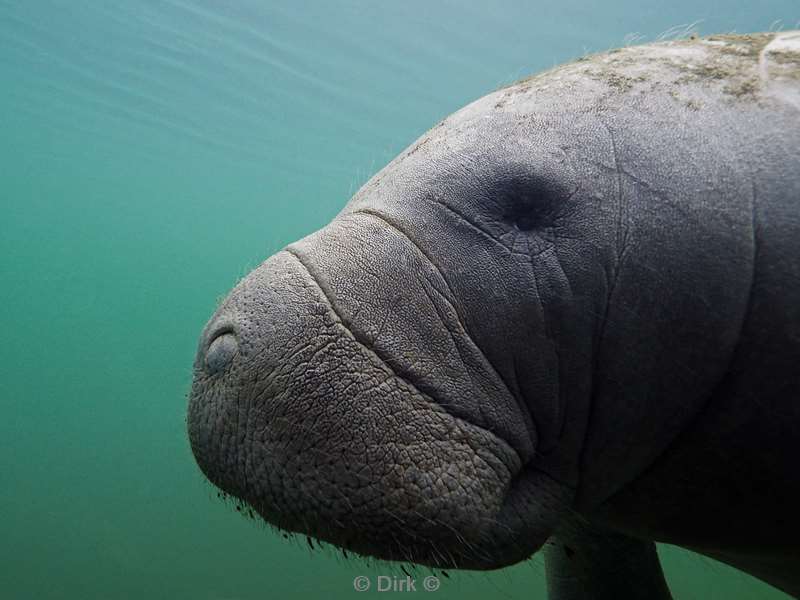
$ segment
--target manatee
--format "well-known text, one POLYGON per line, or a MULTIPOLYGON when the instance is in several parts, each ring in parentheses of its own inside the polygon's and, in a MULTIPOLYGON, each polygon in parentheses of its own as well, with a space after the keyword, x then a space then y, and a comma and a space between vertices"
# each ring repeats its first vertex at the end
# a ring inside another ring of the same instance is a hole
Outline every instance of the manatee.
POLYGON ((488 570, 515 564, 543 551, 550 598, 666 598, 670 596, 654 542, 674 544, 727 563, 793 595, 800 595, 800 71, 800 31, 668 41, 591 55, 493 92, 444 119, 367 182, 328 225, 275 254, 239 282, 217 309, 200 336, 188 409, 188 434, 195 459, 208 480, 278 528, 307 535, 362 555, 445 568, 488 570))

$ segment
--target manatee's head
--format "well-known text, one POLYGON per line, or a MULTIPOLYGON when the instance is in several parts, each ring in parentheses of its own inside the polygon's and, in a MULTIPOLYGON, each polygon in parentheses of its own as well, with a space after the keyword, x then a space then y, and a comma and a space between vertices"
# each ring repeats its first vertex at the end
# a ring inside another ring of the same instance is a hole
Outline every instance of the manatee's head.
POLYGON ((364 555, 445 567, 492 569, 526 559, 543 544, 573 500, 579 426, 568 423, 564 404, 587 396, 582 367, 590 352, 577 333, 598 308, 581 305, 582 289, 571 285, 559 263, 559 252, 573 252, 569 219, 579 187, 564 152, 532 122, 526 123, 491 111, 492 97, 481 106, 466 109, 433 130, 371 180, 329 225, 273 256, 243 279, 222 303, 201 334, 187 419, 191 446, 199 466, 213 484, 251 506, 265 520, 281 528, 310 535, 364 555), (557 252, 554 244, 562 234, 565 240, 557 252))

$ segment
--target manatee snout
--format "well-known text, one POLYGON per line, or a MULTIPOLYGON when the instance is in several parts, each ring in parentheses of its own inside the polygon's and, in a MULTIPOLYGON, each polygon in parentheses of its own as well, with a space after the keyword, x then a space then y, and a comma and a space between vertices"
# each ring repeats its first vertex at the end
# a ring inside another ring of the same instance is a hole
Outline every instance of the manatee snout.
POLYGON ((216 325, 207 336, 207 342, 201 352, 203 362, 205 371, 210 374, 215 374, 225 369, 230 363, 238 351, 238 337, 234 329, 229 325, 216 325))
POLYGON ((531 437, 513 413, 492 411, 487 397, 496 383, 469 363, 469 349, 463 342, 462 355, 450 347, 459 333, 448 329, 448 293, 416 249, 384 223, 364 215, 342 217, 327 228, 273 256, 239 283, 217 310, 200 338, 187 420, 191 446, 199 466, 213 484, 246 503, 269 522, 285 530, 304 533, 366 555, 451 567, 494 568, 526 558, 544 542, 548 528, 541 525, 560 504, 553 499, 561 492, 526 465, 533 452, 531 437), (520 520, 535 500, 539 505, 534 519, 520 520))

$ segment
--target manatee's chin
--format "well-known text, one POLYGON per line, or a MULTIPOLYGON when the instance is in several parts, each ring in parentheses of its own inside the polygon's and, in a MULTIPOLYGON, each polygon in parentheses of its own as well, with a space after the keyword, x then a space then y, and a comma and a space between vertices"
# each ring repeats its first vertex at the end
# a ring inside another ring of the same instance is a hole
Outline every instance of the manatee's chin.
MULTIPOLYGON (((370 450, 356 444, 343 447, 326 446, 327 437, 307 445, 308 436, 296 435, 308 428, 302 423, 287 423, 282 433, 237 448, 240 458, 234 462, 248 466, 247 475, 204 469, 211 482, 254 509, 265 521, 285 531, 312 537, 360 555, 443 568, 486 570, 500 568, 527 559, 545 543, 570 499, 568 491, 532 467, 524 468, 514 450, 494 434, 422 404, 408 421, 420 420, 403 430, 414 432, 415 438, 396 439, 393 429, 383 430, 384 441, 370 450)), ((349 425, 359 430, 358 421, 349 425)))
POLYGON ((289 532, 313 537, 362 556, 445 569, 491 570, 506 567, 528 559, 542 547, 555 528, 557 522, 564 513, 564 507, 571 499, 571 492, 536 470, 531 469, 518 474, 511 482, 496 514, 474 514, 468 521, 450 518, 452 513, 458 513, 461 507, 455 505, 438 518, 423 522, 413 517, 407 520, 395 513, 391 526, 377 530, 367 530, 358 515, 351 515, 350 519, 325 519, 324 515, 310 521, 308 515, 299 521, 291 515, 277 515, 273 509, 255 500, 251 506, 268 523, 289 532))

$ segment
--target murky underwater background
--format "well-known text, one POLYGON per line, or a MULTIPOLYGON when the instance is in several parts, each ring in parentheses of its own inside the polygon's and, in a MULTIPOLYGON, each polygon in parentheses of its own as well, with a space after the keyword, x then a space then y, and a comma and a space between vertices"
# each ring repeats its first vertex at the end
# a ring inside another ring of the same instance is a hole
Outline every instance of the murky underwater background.
MULTIPOLYGON (((462 105, 520 77, 594 51, 693 29, 703 34, 798 27, 799 0, 656 0, 524 2, 396 2, 95 1, 0 0, 0 404, 0 598, 159 598, 180 599, 352 598, 377 594, 353 591, 354 576, 403 575, 397 567, 344 559, 338 552, 310 550, 304 538, 290 542, 219 503, 193 463, 185 433, 185 401, 197 336, 216 303, 238 278, 285 244, 325 224, 364 181, 427 129, 462 105)), ((728 567, 683 551, 660 548, 674 596, 687 599, 782 598, 780 593, 728 567)), ((438 598, 544 598, 543 559, 493 573, 452 573, 431 596, 438 598)))

